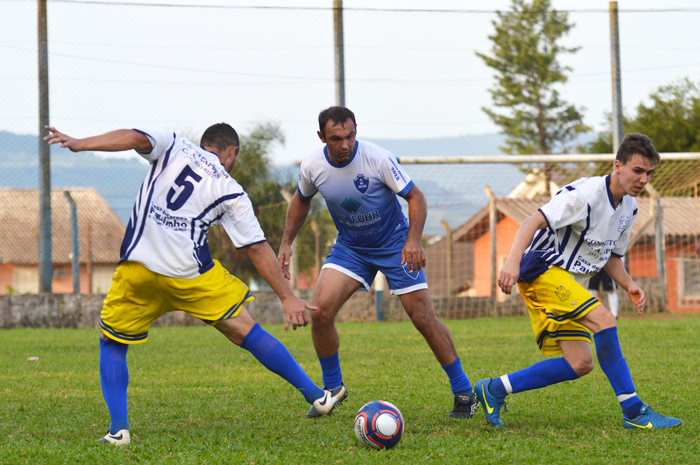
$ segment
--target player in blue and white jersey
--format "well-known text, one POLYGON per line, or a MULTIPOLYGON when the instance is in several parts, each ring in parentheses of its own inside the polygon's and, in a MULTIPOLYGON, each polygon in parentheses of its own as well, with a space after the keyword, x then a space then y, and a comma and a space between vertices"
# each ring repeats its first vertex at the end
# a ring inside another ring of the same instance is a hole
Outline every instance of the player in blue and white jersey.
POLYGON ((628 366, 620 348, 615 318, 581 285, 602 268, 628 294, 640 315, 645 304, 645 295, 626 271, 622 260, 637 213, 636 198, 648 182, 660 158, 649 137, 634 132, 625 137, 618 150, 612 174, 602 177, 583 178, 564 187, 544 206, 520 225, 508 257, 499 274, 498 283, 503 292, 510 294, 515 283, 528 308, 536 341, 544 356, 563 353, 563 357, 544 360, 524 369, 496 378, 477 381, 474 389, 482 405, 487 420, 493 427, 503 427, 499 412, 508 394, 537 389, 586 375, 594 368, 590 337, 593 332, 599 364, 609 381, 621 406, 623 414, 623 427, 645 429, 676 427, 682 420, 661 415, 642 402, 638 396, 628 366))
MULTIPOLYGON (((283 272, 289 278, 288 266, 291 258, 291 244, 308 215, 312 198, 318 191, 323 196, 338 231, 337 240, 323 266, 316 286, 313 303, 319 309, 312 314, 312 338, 322 368, 324 385, 334 393, 345 390, 338 354, 340 341, 334 320, 340 308, 357 289, 368 292, 378 270, 386 276, 391 293, 397 295, 414 325, 424 337, 449 378, 454 398, 453 409, 448 416, 455 418, 471 418, 478 405, 470 383, 463 370, 449 329, 437 319, 429 295, 423 268, 427 260, 420 241, 427 214, 427 205, 423 195, 399 164, 392 153, 374 144, 356 139, 355 115, 345 107, 332 107, 320 112, 318 136, 325 146, 309 154, 301 163, 298 188, 290 203, 278 259, 283 272), (407 200, 410 224, 403 214, 397 195, 407 200)), ((312 405, 306 417, 321 416, 312 405)))
POLYGON ((130 444, 130 430, 127 418, 127 387, 129 378, 126 357, 128 345, 146 342, 151 323, 166 312, 182 310, 214 327, 235 344, 251 352, 266 368, 282 377, 300 391, 307 402, 322 414, 329 414, 342 399, 345 392, 331 393, 315 385, 283 345, 253 320, 243 305, 254 298, 245 284, 230 274, 210 255, 206 234, 212 225, 221 224, 237 249, 246 248, 255 267, 281 300, 285 316, 285 330, 308 324, 306 309, 316 309, 294 295, 279 269, 276 258, 261 229, 249 198, 240 186, 229 174, 235 163, 239 149, 239 137, 229 124, 221 123, 209 127, 203 134, 200 147, 172 132, 142 129, 114 131, 98 136, 77 140, 46 126, 50 133, 45 139, 51 144, 59 143, 73 151, 121 151, 134 149, 152 165, 137 198, 121 248, 121 257, 101 313, 100 372, 102 391, 112 419, 108 434, 98 441, 118 445, 130 444))

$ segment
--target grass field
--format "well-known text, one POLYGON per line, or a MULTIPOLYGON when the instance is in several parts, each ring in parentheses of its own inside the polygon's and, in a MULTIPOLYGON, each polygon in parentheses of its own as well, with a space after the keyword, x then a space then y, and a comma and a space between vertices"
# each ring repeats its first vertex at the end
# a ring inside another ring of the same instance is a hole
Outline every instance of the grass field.
MULTIPOLYGON (((308 407, 296 390, 266 370, 247 352, 232 345, 216 331, 208 327, 152 328, 149 342, 129 349, 129 416, 133 444, 122 449, 95 444, 106 431, 110 419, 100 391, 98 368, 98 330, 17 329, 0 331, 0 463, 225 463, 238 464, 475 463, 586 463, 663 464, 700 463, 700 317, 669 317, 665 318, 627 318, 619 321, 621 344, 641 398, 662 413, 684 419, 679 429, 646 431, 622 429, 620 408, 600 368, 582 379, 508 397, 509 412, 502 416, 506 430, 494 430, 486 425, 481 408, 473 420, 453 421, 446 417, 453 402, 446 376, 411 323, 342 324, 338 327, 341 338, 341 361, 350 396, 332 416, 309 421, 304 415, 308 407), (352 430, 354 415, 365 402, 382 399, 400 407, 407 425, 400 444, 391 451, 369 451, 358 444, 352 430)), ((451 331, 471 382, 517 370, 542 359, 533 340, 528 320, 524 317, 445 321, 451 331)), ((286 345, 311 377, 321 385, 320 369, 311 344, 309 327, 285 335, 281 326, 265 327, 286 345)))

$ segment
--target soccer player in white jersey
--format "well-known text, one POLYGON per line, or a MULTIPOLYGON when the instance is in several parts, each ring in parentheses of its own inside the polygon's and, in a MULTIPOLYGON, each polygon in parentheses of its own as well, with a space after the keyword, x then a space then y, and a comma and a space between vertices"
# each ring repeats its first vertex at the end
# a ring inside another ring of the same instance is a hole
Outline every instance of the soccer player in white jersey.
POLYGON ((235 163, 239 149, 238 135, 230 125, 222 123, 209 127, 203 134, 200 147, 172 132, 142 129, 113 131, 99 136, 75 139, 47 126, 50 134, 44 138, 51 144, 59 143, 73 151, 121 151, 134 149, 152 165, 136 201, 121 248, 121 257, 101 313, 100 372, 102 391, 112 419, 108 434, 98 441, 118 445, 130 444, 129 424, 127 420, 127 396, 128 374, 126 355, 129 345, 146 342, 151 323, 166 312, 182 310, 214 327, 235 344, 251 352, 266 368, 282 377, 300 391, 307 402, 322 414, 329 414, 345 393, 331 393, 315 385, 283 345, 253 320, 242 304, 254 300, 247 286, 229 273, 210 255, 206 235, 212 225, 221 224, 237 248, 246 248, 255 267, 281 300, 285 316, 285 330, 308 324, 306 309, 316 309, 294 295, 279 269, 273 250, 266 241, 248 197, 241 187, 229 174, 235 163))
MULTIPOLYGON (((319 114, 319 137, 325 145, 306 156, 300 165, 298 189, 289 205, 284 233, 278 257, 283 273, 289 278, 288 266, 292 252, 291 245, 308 214, 312 197, 318 192, 323 196, 338 231, 337 240, 323 266, 316 286, 313 303, 319 310, 312 313, 312 338, 322 369, 324 385, 334 393, 342 392, 347 396, 338 356, 339 336, 333 320, 340 308, 357 289, 368 292, 378 270, 386 276, 391 293, 397 295, 414 325, 426 340, 448 377, 454 397, 453 408, 449 415, 453 418, 471 418, 478 405, 470 383, 463 370, 449 329, 437 319, 429 297, 423 268, 426 262, 421 237, 427 213, 426 199, 391 153, 371 143, 356 139, 356 123, 354 114, 345 107, 330 107, 319 114), (403 214, 396 195, 403 197, 408 203, 410 225, 403 214)), ((312 405, 306 417, 321 416, 312 405)))
POLYGON ((645 304, 645 295, 626 271, 622 260, 637 213, 636 198, 648 182, 660 158, 649 137, 631 132, 625 137, 618 150, 612 174, 602 177, 583 178, 564 187, 544 206, 520 225, 505 263, 499 274, 498 283, 503 292, 510 294, 515 283, 527 305, 536 341, 544 356, 563 353, 563 357, 547 359, 521 370, 500 377, 478 381, 474 388, 489 424, 495 427, 503 427, 499 412, 508 394, 537 389, 586 375, 594 368, 590 337, 593 332, 599 364, 609 381, 621 406, 623 414, 623 427, 645 429, 676 427, 682 420, 661 415, 642 402, 638 396, 626 361, 621 352, 615 318, 582 285, 588 278, 603 268, 628 294, 640 315, 645 304))

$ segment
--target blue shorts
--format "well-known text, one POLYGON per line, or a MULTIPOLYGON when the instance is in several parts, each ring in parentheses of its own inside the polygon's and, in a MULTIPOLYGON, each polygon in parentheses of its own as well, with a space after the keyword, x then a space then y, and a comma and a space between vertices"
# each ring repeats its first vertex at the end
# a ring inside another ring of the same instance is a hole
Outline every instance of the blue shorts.
POLYGON ((381 271, 386 277, 391 294, 398 295, 406 294, 421 289, 428 289, 424 270, 410 272, 405 265, 401 266, 401 254, 405 239, 405 235, 379 248, 350 247, 339 242, 334 244, 322 268, 332 268, 356 280, 362 284, 359 290, 363 292, 368 292, 377 272, 381 271))

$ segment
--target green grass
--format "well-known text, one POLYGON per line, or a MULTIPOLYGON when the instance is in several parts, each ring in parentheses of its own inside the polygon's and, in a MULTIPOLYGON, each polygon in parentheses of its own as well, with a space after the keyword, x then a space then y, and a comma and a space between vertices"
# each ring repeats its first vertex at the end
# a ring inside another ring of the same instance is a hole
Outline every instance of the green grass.
MULTIPOLYGON (((0 331, 0 463, 224 463, 241 464, 472 463, 659 463, 700 463, 699 425, 700 395, 700 316, 656 319, 624 319, 619 321, 620 341, 641 398, 662 413, 684 419, 682 427, 670 430, 639 431, 622 429, 620 410, 611 388, 599 367, 582 379, 508 397, 509 412, 501 416, 507 429, 498 431, 486 426, 481 408, 473 420, 455 421, 446 417, 453 401, 445 374, 416 330, 408 323, 341 324, 338 328, 341 338, 341 362, 351 397, 330 417, 309 421, 304 415, 308 407, 298 392, 264 368, 247 352, 230 344, 216 331, 208 327, 152 328, 149 343, 130 348, 128 358, 130 371, 129 402, 132 444, 121 449, 94 444, 106 431, 110 419, 100 391, 98 330, 17 329, 0 331), (354 415, 365 402, 382 399, 399 406, 406 422, 404 437, 392 451, 371 451, 357 444, 352 427, 354 415)), ((445 321, 451 330, 470 381, 505 374, 541 360, 526 316, 507 318, 445 321)), ((282 341, 314 380, 321 384, 320 369, 311 344, 309 327, 285 335, 281 326, 271 325, 265 328, 282 341)))

